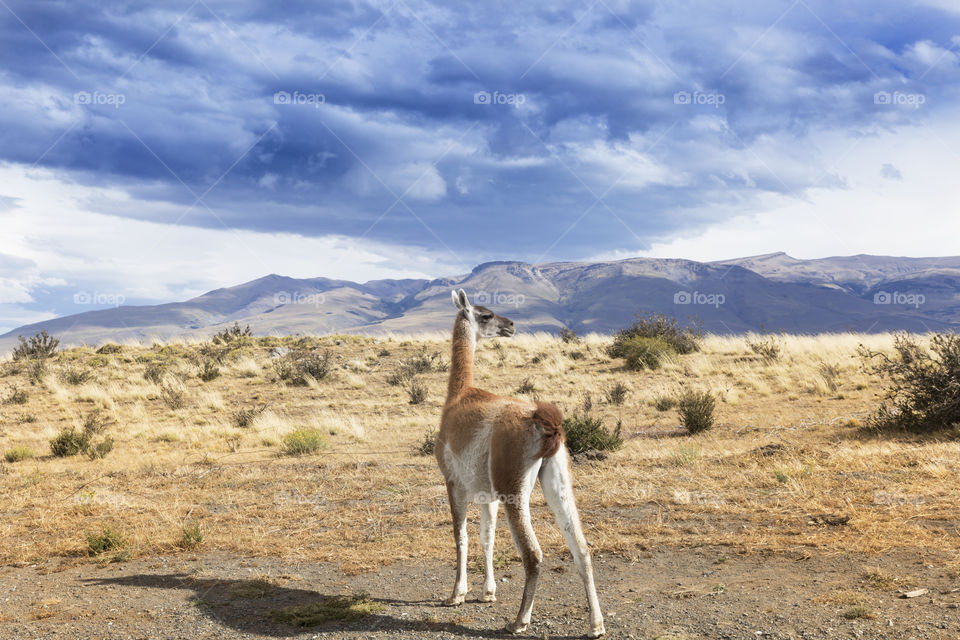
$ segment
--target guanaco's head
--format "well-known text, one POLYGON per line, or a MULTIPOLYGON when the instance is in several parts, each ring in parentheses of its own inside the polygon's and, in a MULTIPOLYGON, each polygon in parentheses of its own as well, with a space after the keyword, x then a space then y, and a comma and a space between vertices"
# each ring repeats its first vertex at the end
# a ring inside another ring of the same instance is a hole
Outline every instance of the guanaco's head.
POLYGON ((471 304, 464 289, 451 291, 453 302, 459 311, 459 315, 469 321, 474 330, 475 338, 509 337, 514 335, 515 331, 514 322, 507 318, 496 314, 486 307, 471 304))

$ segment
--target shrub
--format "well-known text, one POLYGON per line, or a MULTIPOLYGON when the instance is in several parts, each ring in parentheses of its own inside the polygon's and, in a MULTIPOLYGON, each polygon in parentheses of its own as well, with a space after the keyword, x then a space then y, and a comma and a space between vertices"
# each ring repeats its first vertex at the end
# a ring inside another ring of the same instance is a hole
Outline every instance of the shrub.
POLYGON ((609 403, 618 406, 623 405, 629 390, 623 383, 618 381, 615 385, 607 390, 606 396, 609 403))
POLYGON ((635 371, 645 369, 657 369, 663 361, 673 357, 676 353, 669 343, 659 338, 651 338, 635 336, 624 341, 617 350, 625 359, 625 364, 628 369, 635 371))
POLYGON ((212 339, 213 344, 224 345, 240 340, 252 337, 252 332, 248 324, 245 328, 241 328, 236 321, 232 327, 223 329, 215 334, 212 339))
POLYGON ((438 430, 434 428, 427 431, 417 448, 418 455, 428 456, 433 455, 435 451, 436 441, 438 430))
POLYGON ((123 347, 120 345, 112 343, 105 343, 96 350, 96 354, 106 355, 118 353, 122 351, 123 347))
POLYGON ((613 343, 607 350, 609 357, 628 357, 622 350, 622 346, 633 338, 655 338, 667 343, 677 354, 685 354, 700 350, 700 345, 703 335, 702 330, 698 324, 692 324, 686 327, 682 327, 676 318, 656 313, 649 313, 638 317, 632 326, 618 330, 615 334, 613 343))
POLYGON ((576 332, 566 327, 562 327, 559 332, 559 335, 563 343, 571 344, 572 343, 577 343, 582 342, 580 338, 576 333, 576 332))
POLYGON ((124 539, 121 533, 109 527, 105 527, 100 533, 86 533, 87 545, 89 555, 93 556, 100 555, 109 551, 120 549, 124 544, 124 539))
POLYGON ((82 369, 70 366, 60 372, 59 377, 64 383, 75 386, 83 384, 90 381, 93 377, 93 372, 88 369, 82 369))
POLYGON ((289 455, 302 455, 314 453, 327 446, 327 442, 324 436, 318 429, 312 428, 301 428, 284 436, 282 440, 282 448, 283 452, 289 455))
POLYGON ((3 400, 3 404, 15 404, 22 405, 27 403, 28 399, 28 395, 27 391, 23 390, 16 386, 12 386, 9 393, 3 400))
POLYGON ((564 419, 563 426, 566 437, 566 445, 571 454, 576 454, 588 451, 618 450, 623 444, 620 421, 612 432, 607 429, 600 418, 594 418, 587 415, 576 415, 564 419))
POLYGON ((258 417, 264 413, 268 405, 265 404, 257 407, 239 409, 233 412, 232 417, 232 423, 239 428, 247 428, 252 425, 253 421, 258 417))
POLYGON ((388 384, 395 386, 403 385, 409 382, 415 375, 435 371, 446 371, 449 365, 443 361, 441 354, 438 351, 428 355, 425 349, 408 358, 401 360, 396 371, 389 376, 387 380, 388 384))
POLYGON ((103 458, 112 451, 114 444, 112 437, 107 437, 96 443, 90 443, 86 448, 86 453, 90 459, 94 460, 103 458))
POLYGON ((5 452, 4 457, 7 462, 12 463, 35 457, 33 450, 27 447, 16 447, 5 452))
POLYGON ((686 389, 677 400, 681 424, 691 433, 698 433, 710 429, 714 423, 713 413, 715 406, 715 397, 709 392, 686 389))
POLYGON ((168 376, 164 377, 160 385, 161 398, 168 407, 173 410, 178 410, 183 408, 186 404, 186 392, 180 380, 173 376, 168 376))
POLYGON ((160 384, 167 373, 167 367, 165 363, 159 362, 153 362, 147 366, 143 374, 145 379, 146 380, 155 384, 160 384))
POLYGON ((213 380, 220 376, 220 369, 214 360, 209 359, 202 362, 198 375, 201 381, 208 382, 213 380))
POLYGON ((23 336, 18 336, 19 344, 14 348, 12 356, 14 361, 25 359, 44 359, 49 358, 56 354, 59 344, 59 339, 49 335, 46 330, 42 330, 41 332, 26 340, 23 336))
POLYGON ((293 385, 306 386, 309 378, 319 381, 329 374, 333 366, 333 358, 329 350, 319 353, 305 349, 298 349, 287 353, 274 361, 274 367, 279 378, 293 385))
POLYGON ((194 524, 183 528, 181 537, 177 544, 177 546, 183 549, 195 549, 201 545, 204 539, 203 533, 199 524, 194 524))
POLYGON ((529 395, 534 394, 537 390, 532 380, 528 377, 521 382, 516 391, 518 394, 522 394, 529 395))
POLYGON ((858 351, 870 370, 889 381, 885 397, 875 414, 868 419, 868 427, 877 430, 903 430, 916 433, 950 429, 960 424, 960 333, 937 334, 932 337, 929 351, 921 348, 908 333, 895 335, 893 356, 871 351, 861 345, 858 351))
POLYGON ((422 404, 425 400, 427 391, 425 386, 420 381, 413 377, 408 388, 409 404, 417 405, 422 404))
POLYGON ((95 409, 86 416, 83 425, 83 431, 90 435, 95 435, 103 432, 108 425, 108 419, 101 409, 95 409))
POLYGON ((661 394, 653 397, 653 404, 656 410, 661 412, 670 410, 676 406, 676 398, 670 395, 665 394, 661 394))
POLYGON ((86 450, 90 443, 90 435, 71 427, 61 430, 50 442, 51 452, 54 456, 61 457, 67 457, 76 455, 86 450))
POLYGON ((747 342, 748 346, 754 354, 761 356, 765 361, 770 362, 778 360, 782 354, 782 343, 778 337, 770 335, 765 335, 756 339, 747 342))
POLYGON ((26 373, 28 378, 32 384, 40 384, 47 372, 46 359, 31 359, 26 366, 26 373))

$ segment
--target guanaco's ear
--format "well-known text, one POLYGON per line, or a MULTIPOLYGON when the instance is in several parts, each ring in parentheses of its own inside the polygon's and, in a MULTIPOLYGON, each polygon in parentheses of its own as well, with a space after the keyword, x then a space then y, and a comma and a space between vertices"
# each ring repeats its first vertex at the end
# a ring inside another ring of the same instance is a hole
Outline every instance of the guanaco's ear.
POLYGON ((456 307, 461 310, 471 308, 467 295, 463 289, 453 290, 451 292, 453 301, 456 307))

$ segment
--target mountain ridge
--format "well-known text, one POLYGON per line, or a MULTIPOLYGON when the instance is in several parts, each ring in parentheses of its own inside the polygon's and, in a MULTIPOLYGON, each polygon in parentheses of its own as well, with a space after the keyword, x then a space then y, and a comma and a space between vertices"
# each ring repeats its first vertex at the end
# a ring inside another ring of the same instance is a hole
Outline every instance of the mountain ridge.
POLYGON ((706 330, 722 333, 768 330, 806 333, 840 331, 935 331, 960 329, 960 257, 918 258, 860 255, 804 260, 776 252, 705 263, 682 258, 632 258, 610 261, 570 261, 536 264, 503 260, 477 264, 469 273, 430 279, 387 279, 358 282, 320 277, 299 279, 272 273, 234 286, 218 288, 181 302, 100 309, 26 325, 0 336, 0 353, 11 349, 18 335, 31 335, 44 329, 71 344, 207 336, 235 322, 249 325, 257 334, 411 332, 449 328, 452 315, 449 300, 449 288, 464 287, 477 304, 483 304, 513 318, 526 330, 556 330, 564 325, 578 331, 610 332, 630 322, 636 313, 650 311, 700 318, 706 330))

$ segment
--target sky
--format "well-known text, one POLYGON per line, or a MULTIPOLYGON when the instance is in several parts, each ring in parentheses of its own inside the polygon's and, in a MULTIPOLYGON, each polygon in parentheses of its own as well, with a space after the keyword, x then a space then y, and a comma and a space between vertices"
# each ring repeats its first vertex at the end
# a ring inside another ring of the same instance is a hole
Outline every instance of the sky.
POLYGON ((960 65, 960 3, 949 0, 622 2, 610 0, 546 3, 497 2, 451 3, 398 0, 347 2, 177 0, 126 2, 0 0, 0 331, 62 315, 123 304, 150 304, 180 300, 270 274, 353 279, 454 276, 488 260, 595 260, 647 256, 715 260, 782 251, 801 259, 862 253, 917 256, 959 255, 960 65))

